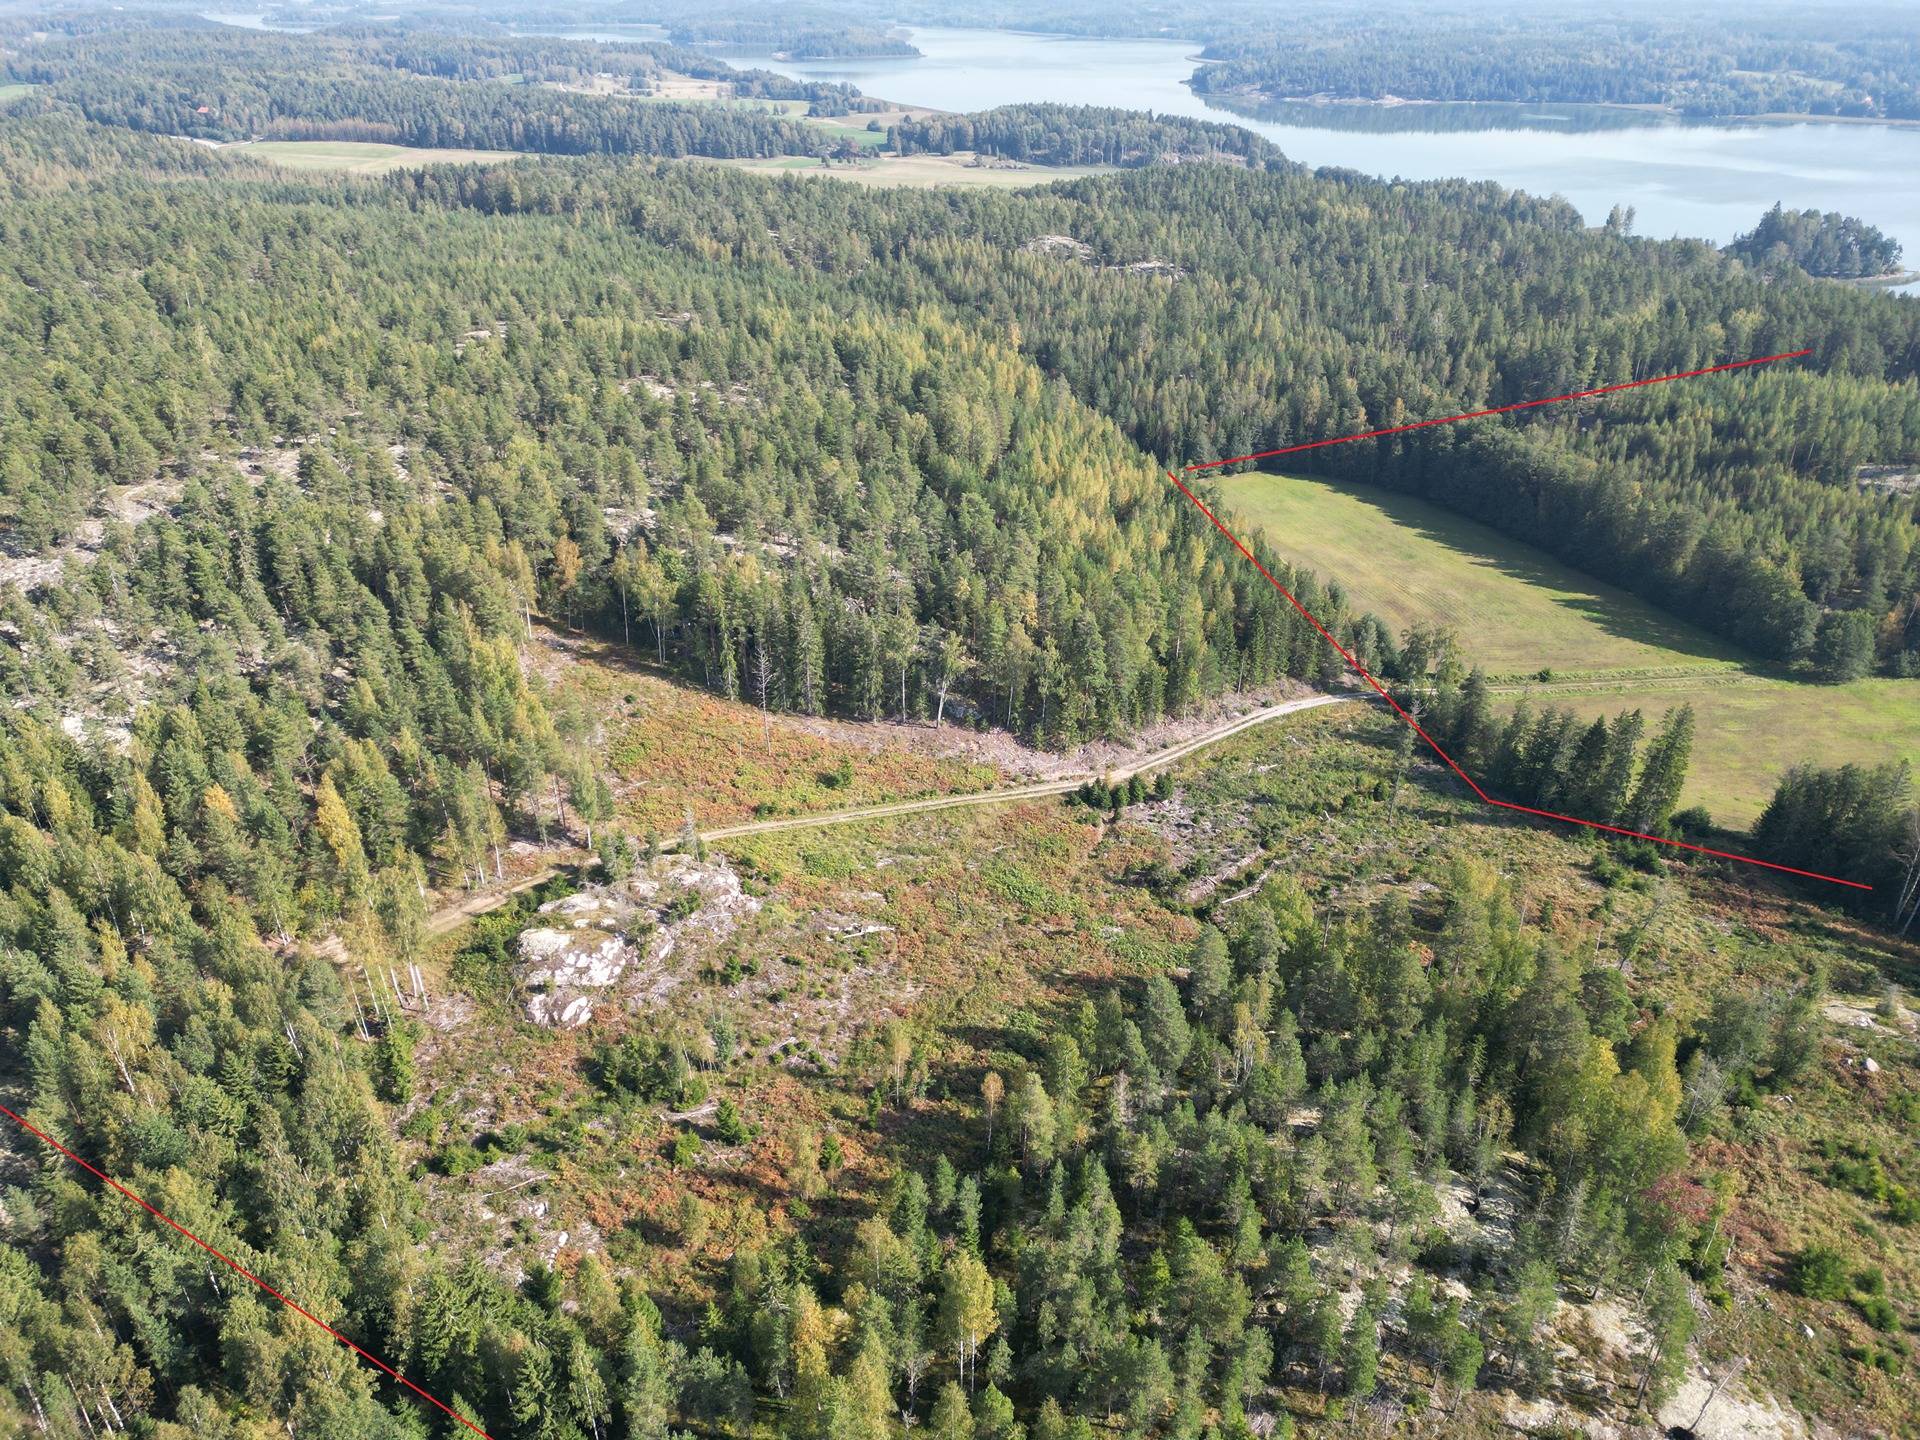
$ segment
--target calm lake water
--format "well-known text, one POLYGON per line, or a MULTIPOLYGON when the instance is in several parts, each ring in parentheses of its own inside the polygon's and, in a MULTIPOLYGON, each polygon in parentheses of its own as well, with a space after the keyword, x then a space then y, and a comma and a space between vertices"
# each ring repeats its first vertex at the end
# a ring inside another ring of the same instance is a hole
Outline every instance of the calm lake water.
POLYGON ((1201 100, 1183 83, 1195 66, 1196 42, 1082 39, 989 31, 922 28, 911 31, 922 57, 787 61, 756 52, 727 51, 727 59, 804 78, 850 82, 869 95, 956 112, 1038 100, 1116 106, 1240 123, 1266 136, 1301 163, 1416 179, 1463 176, 1568 199, 1596 224, 1618 203, 1636 208, 1638 233, 1656 236, 1690 235, 1723 243, 1750 226, 1775 201, 1857 215, 1902 239, 1920 260, 1920 127, 1838 123, 1698 124, 1590 107, 1465 106, 1342 107, 1284 106, 1217 108, 1201 100))

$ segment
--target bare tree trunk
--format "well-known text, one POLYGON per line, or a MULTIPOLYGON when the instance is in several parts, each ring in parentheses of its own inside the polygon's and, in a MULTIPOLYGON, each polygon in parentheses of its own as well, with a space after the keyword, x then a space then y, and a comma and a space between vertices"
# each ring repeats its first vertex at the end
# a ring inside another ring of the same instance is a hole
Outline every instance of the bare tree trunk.
POLYGON ((1649 1354, 1637 1387, 1634 1408, 1639 1409, 1644 1406, 1652 1375, 1661 1357, 1664 1346, 1656 1345, 1649 1354))
POLYGON ((75 1403, 90 1435, 97 1435, 98 1433, 86 1405, 80 1398, 79 1392, 68 1376, 67 1382, 73 1394, 75 1403))
POLYGON ((771 672, 771 662, 763 626, 756 627, 755 646, 755 673, 754 677, 763 718, 763 743, 771 754, 769 699, 771 672))
POLYGON ((138 1095, 121 1051, 117 1036, 111 1030, 106 1033, 107 1044, 120 1076, 130 1095, 138 1100, 138 1095))
POLYGON ((1635 931, 1616 968, 1624 973, 1632 962, 1645 938, 1666 909, 1672 896, 1672 887, 1663 883, 1656 894, 1655 902, 1647 917, 1635 931))
POLYGON ((1894 909, 1894 919, 1902 936, 1906 934, 1920 909, 1920 806, 1916 806, 1908 814, 1905 847, 1895 856, 1904 866, 1900 887, 1894 909))
POLYGON ((1743 1357, 1732 1362, 1724 1373, 1713 1380, 1708 1394, 1689 1429, 1697 1434, 1700 1426, 1708 1409, 1724 1385, 1739 1375, 1747 1363, 1743 1357))

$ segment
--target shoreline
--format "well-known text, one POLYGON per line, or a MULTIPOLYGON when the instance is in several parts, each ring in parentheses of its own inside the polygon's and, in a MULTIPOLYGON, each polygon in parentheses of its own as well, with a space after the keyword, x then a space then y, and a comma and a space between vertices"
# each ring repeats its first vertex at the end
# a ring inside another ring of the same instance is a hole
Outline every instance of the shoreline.
POLYGON ((1904 269, 1871 276, 1843 277, 1837 276, 1821 277, 1835 280, 1844 284, 1872 288, 1902 286, 1920 282, 1920 270, 1904 269))
POLYGON ((1523 100, 1462 99, 1448 100, 1395 96, 1376 98, 1320 94, 1283 96, 1252 88, 1218 91, 1194 88, 1191 75, 1185 83, 1202 102, 1235 98, 1266 104, 1303 106, 1328 110, 1378 110, 1447 106, 1519 110, 1553 106, 1576 107, 1703 126, 1815 124, 1875 125, 1904 129, 1920 128, 1920 118, 1832 115, 1790 112, 1769 112, 1716 115, 1697 115, 1660 102, 1630 103, 1577 100, 1564 98, 1523 100))

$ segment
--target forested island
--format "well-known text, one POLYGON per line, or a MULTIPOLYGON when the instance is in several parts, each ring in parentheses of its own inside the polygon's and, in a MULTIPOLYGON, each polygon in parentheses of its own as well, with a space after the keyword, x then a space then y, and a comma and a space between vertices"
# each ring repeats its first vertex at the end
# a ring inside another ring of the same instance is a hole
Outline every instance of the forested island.
POLYGON ((1687 10, 1600 17, 1393 11, 1357 24, 1329 25, 1300 19, 1267 33, 1237 29, 1208 43, 1191 83, 1200 94, 1345 101, 1458 101, 1653 106, 1700 118, 1779 114, 1920 120, 1920 75, 1911 38, 1911 16, 1892 8, 1860 13, 1763 7, 1742 10, 1737 25, 1727 16, 1687 10))
POLYGON ((791 59, 891 57, 910 58, 921 53, 901 34, 890 29, 847 24, 828 13, 811 14, 785 9, 774 19, 759 13, 749 16, 701 7, 677 13, 665 12, 670 33, 677 42, 763 50, 791 59))
POLYGON ((1100 107, 1065 108, 1052 105, 1002 106, 972 115, 931 114, 903 119, 889 128, 888 142, 899 154, 974 152, 987 156, 1046 166, 1110 165, 1125 168, 1199 161, 1222 161, 1278 169, 1290 164, 1277 146, 1245 129, 1231 124, 1152 116, 1141 112, 1100 107))
POLYGON ((1726 250, 1756 265, 1794 264, 1810 275, 1849 279, 1879 277, 1898 274, 1903 249, 1899 242, 1856 218, 1809 210, 1791 213, 1778 203, 1764 215, 1753 230, 1736 238, 1726 250))
MULTIPOLYGON (((1231 126, 1052 105, 892 121, 871 148, 1111 170, 1029 189, 887 189, 741 173, 727 159, 824 156, 865 97, 728 67, 670 44, 607 47, 411 26, 265 35, 109 14, 40 33, 9 17, 5 79, 34 87, 0 116, 0 1100, 498 1440, 781 1436, 801 1440, 1217 1440, 1607 1422, 1660 1432, 1708 1409, 1896 1433, 1915 1412, 1915 945, 1920 813, 1898 759, 1794 766, 1751 831, 1728 834, 1683 795, 1706 712, 1657 699, 1514 695, 1452 623, 1397 628, 1250 529, 1250 551, 1492 794, 1637 833, 1612 838, 1492 813, 1350 677, 1344 656, 1167 481, 1189 463, 1806 347, 1808 359, 1305 454, 1296 468, 1474 517, 1502 540, 1608 579, 1660 625, 1711 635, 1733 705, 1764 679, 1821 697, 1920 684, 1920 493, 1857 484, 1862 468, 1920 468, 1920 307, 1808 273, 1881 258, 1882 237, 1777 211, 1752 255, 1586 227, 1567 204, 1481 185, 1315 174, 1231 126), (253 136, 525 152, 359 180, 274 167, 253 136), (1293 728, 1229 735, 1200 763, 1148 766, 1153 749, 1310 687, 1343 699, 1293 728), (1844 893, 1676 844, 1849 877, 1844 893), (943 807, 813 829, 824 811, 943 807)), ((0 1430, 73 1438, 403 1440, 472 1433, 0 1117, 0 1430)))

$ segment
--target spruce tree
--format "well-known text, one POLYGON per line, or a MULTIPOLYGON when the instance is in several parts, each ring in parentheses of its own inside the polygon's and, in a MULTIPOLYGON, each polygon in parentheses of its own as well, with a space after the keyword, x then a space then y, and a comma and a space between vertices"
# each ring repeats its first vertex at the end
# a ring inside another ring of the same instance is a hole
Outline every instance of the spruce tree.
POLYGON ((1678 803, 1685 783, 1694 729, 1694 714, 1691 705, 1683 705, 1668 712, 1660 730, 1648 746, 1638 781, 1627 807, 1628 824, 1632 829, 1651 832, 1663 825, 1678 803))

